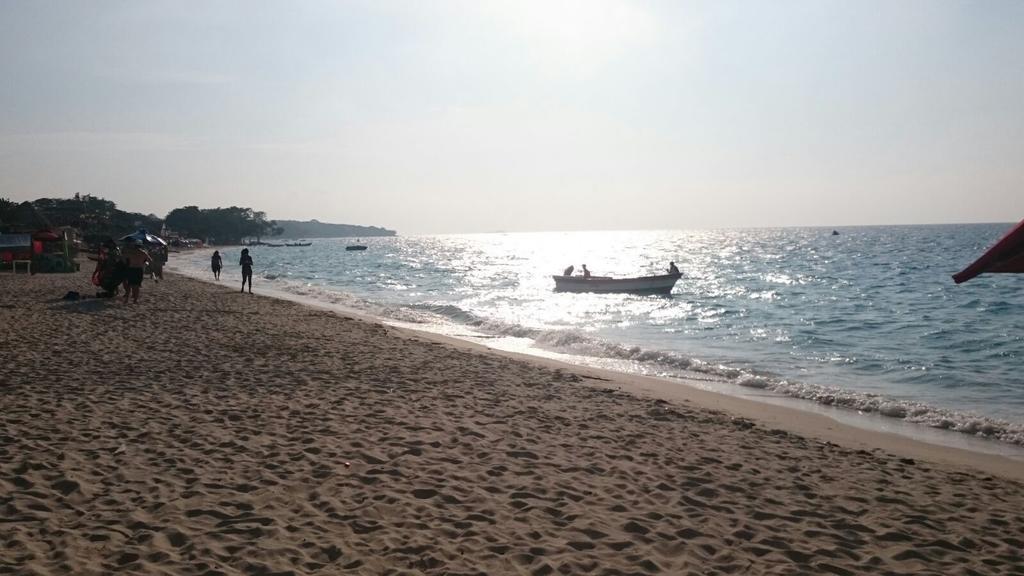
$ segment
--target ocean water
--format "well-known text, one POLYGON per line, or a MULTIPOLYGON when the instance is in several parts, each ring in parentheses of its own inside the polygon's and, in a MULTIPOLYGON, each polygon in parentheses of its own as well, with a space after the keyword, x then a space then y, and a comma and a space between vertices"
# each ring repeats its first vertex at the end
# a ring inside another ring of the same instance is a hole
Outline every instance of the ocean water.
MULTIPOLYGON (((315 239, 310 247, 252 247, 257 289, 269 289, 371 315, 389 321, 483 342, 499 348, 558 357, 615 370, 672 378, 683 377, 715 391, 772 398, 792 398, 849 414, 959 432, 1024 447, 1024 275, 986 275, 956 286, 950 276, 973 260, 1010 228, 1011 224, 843 227, 838 236, 823 228, 680 231, 507 233, 362 239, 364 253, 343 250, 352 239, 315 239), (630 276, 663 272, 672 259, 683 273, 671 296, 554 293, 552 276, 570 264, 587 264, 595 275, 630 276)), ((209 250, 173 255, 171 268, 210 280, 209 250)), ((239 247, 221 249, 226 266, 222 282, 239 283, 239 247)))

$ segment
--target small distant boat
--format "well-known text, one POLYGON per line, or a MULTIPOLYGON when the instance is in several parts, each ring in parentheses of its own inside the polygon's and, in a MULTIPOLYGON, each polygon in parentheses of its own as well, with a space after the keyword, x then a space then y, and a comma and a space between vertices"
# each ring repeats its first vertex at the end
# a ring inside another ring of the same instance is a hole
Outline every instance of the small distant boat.
POLYGON ((668 296, 682 273, 629 278, 617 278, 592 276, 588 278, 581 276, 566 276, 558 275, 552 276, 555 282, 555 292, 563 292, 582 293, 586 292, 603 293, 661 294, 668 296))
POLYGON ((363 245, 350 245, 346 246, 345 250, 350 251, 363 251, 367 249, 367 246, 363 245))
POLYGON ((296 242, 294 243, 286 243, 285 246, 290 247, 307 247, 312 245, 312 242, 300 243, 302 242, 296 242))
POLYGON ((831 234, 833 236, 837 236, 841 234, 837 231, 837 230, 833 230, 831 234))

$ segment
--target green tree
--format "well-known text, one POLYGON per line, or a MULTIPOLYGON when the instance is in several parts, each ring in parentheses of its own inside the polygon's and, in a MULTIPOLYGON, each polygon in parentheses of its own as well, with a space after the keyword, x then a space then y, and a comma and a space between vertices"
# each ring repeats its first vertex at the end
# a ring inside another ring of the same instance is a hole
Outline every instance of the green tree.
POLYGON ((215 243, 225 244, 238 243, 247 238, 257 238, 269 234, 280 234, 280 229, 273 220, 267 220, 266 213, 249 208, 233 206, 224 208, 201 209, 195 206, 188 206, 173 210, 167 215, 166 224, 173 229, 187 236, 205 239, 215 243))
POLYGON ((166 216, 165 221, 166 225, 172 229, 187 237, 198 238, 205 238, 209 236, 209 228, 204 211, 200 210, 197 206, 187 206, 182 208, 177 208, 173 210, 166 216))
POLYGON ((50 226, 68 226, 76 228, 80 231, 87 242, 97 242, 109 237, 117 238, 143 228, 152 231, 159 231, 163 222, 155 216, 127 212, 117 209, 114 202, 89 195, 76 195, 72 198, 65 199, 57 198, 40 198, 31 203, 34 209, 45 218, 50 226))
POLYGON ((14 210, 17 205, 17 203, 5 198, 0 197, 0 231, 11 224, 14 210))

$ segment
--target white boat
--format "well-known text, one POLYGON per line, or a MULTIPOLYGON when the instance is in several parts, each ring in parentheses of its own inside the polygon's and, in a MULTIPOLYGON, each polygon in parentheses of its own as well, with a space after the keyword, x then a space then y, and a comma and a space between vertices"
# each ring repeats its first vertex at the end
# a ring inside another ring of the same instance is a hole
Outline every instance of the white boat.
POLYGON ((567 276, 557 275, 553 276, 555 283, 555 291, 580 293, 585 292, 615 293, 652 294, 670 294, 676 282, 682 275, 681 273, 629 278, 616 278, 592 276, 588 278, 583 276, 567 276))

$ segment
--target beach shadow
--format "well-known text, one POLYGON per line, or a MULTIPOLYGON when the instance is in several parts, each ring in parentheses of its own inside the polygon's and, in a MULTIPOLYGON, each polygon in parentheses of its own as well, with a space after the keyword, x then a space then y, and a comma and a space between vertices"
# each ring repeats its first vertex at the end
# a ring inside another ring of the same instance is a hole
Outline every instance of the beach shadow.
POLYGON ((272 312, 253 310, 236 310, 224 309, 202 308, 197 307, 183 308, 147 307, 147 311, 155 312, 198 313, 212 315, 268 316, 269 315, 280 315, 292 317, 318 317, 322 315, 315 311, 307 312, 297 312, 293 310, 276 311, 272 312))
POLYGON ((147 309, 153 312, 167 312, 186 313, 197 312, 205 314, 248 315, 261 315, 261 313, 257 311, 229 310, 221 309, 197 308, 166 308, 155 307, 147 309))
POLYGON ((138 303, 124 303, 120 297, 108 298, 100 298, 89 297, 74 301, 60 301, 53 306, 55 310, 68 313, 80 313, 91 314, 100 313, 113 309, 128 307, 145 306, 146 313, 163 313, 167 312, 180 313, 190 313, 240 315, 258 315, 260 312, 252 311, 230 310, 191 307, 171 307, 149 306, 143 299, 138 303))
POLYGON ((251 297, 256 295, 254 294, 243 293, 235 290, 221 290, 223 291, 214 292, 213 295, 220 297, 229 297, 227 298, 236 297, 251 297))
POLYGON ((78 300, 59 301, 54 307, 55 310, 67 313, 78 313, 93 314, 103 312, 119 303, 117 298, 102 298, 88 297, 78 300))

